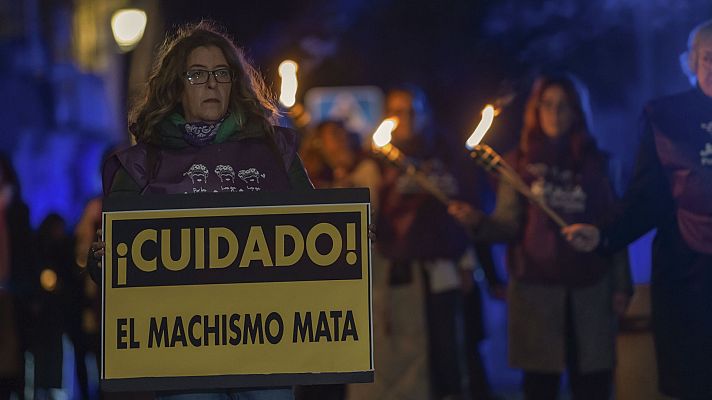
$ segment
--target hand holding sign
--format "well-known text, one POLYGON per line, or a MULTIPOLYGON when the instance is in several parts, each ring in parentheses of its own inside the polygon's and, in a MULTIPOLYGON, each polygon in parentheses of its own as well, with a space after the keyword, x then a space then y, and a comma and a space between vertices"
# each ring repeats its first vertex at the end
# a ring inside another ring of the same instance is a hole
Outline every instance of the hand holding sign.
POLYGON ((96 239, 92 244, 90 250, 95 259, 99 260, 104 256, 105 252, 105 243, 102 239, 102 229, 98 229, 96 232, 96 239))

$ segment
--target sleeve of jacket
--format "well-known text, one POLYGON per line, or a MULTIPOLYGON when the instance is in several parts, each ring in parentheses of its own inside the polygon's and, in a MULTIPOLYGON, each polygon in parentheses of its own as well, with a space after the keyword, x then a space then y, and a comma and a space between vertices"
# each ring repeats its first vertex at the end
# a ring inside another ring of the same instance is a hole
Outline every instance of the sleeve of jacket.
MULTIPOLYGON (((108 190, 106 197, 112 197, 126 195, 138 195, 142 191, 140 187, 123 168, 119 168, 116 172, 112 181, 111 186, 108 190)), ((101 260, 94 257, 89 247, 87 258, 87 269, 93 281, 98 284, 101 283, 101 260)), ((94 239, 98 240, 99 238, 94 239)))
POLYGON ((612 267, 613 291, 619 293, 625 293, 632 297, 634 291, 628 252, 627 248, 626 248, 613 254, 611 259, 612 263, 612 267))
POLYGON ((621 249, 658 225, 660 220, 672 209, 672 200, 663 170, 657 155, 652 129, 652 123, 648 117, 644 115, 643 126, 643 133, 639 147, 633 177, 619 207, 620 212, 613 220, 613 222, 602 228, 599 250, 611 254, 621 249))
POLYGON ((478 243, 474 245, 475 252, 479 260, 489 286, 492 287, 503 284, 503 280, 497 272, 492 252, 492 247, 488 244, 482 243, 478 243))
POLYGON ((512 186, 504 182, 500 182, 497 192, 495 209, 492 214, 483 217, 479 223, 474 226, 473 233, 475 241, 497 242, 510 242, 516 239, 521 229, 524 216, 524 208, 520 196, 512 186))
POLYGON ((309 178, 307 173, 298 154, 296 154, 292 162, 288 171, 288 176, 291 187, 296 190, 303 189, 314 189, 313 185, 309 178))

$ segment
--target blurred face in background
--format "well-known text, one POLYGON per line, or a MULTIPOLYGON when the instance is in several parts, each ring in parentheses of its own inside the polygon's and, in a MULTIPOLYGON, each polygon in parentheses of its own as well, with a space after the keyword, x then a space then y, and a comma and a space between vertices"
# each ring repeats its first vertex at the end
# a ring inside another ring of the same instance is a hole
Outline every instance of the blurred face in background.
POLYGON ((394 116, 398 118, 399 122, 396 128, 392 133, 393 141, 397 143, 407 141, 413 134, 413 126, 415 114, 413 106, 413 99, 410 93, 403 91, 391 91, 386 98, 386 115, 390 117, 394 116))
MULTIPOLYGON (((208 74, 206 83, 198 84, 192 84, 186 79, 181 100, 186 122, 209 121, 219 121, 226 113, 228 108, 232 82, 218 82, 213 74, 208 74)), ((189 73, 195 73, 200 70, 207 71, 213 71, 230 68, 222 50, 215 46, 200 46, 191 51, 187 58, 185 71, 189 73)))
POLYGON ((340 124, 334 123, 327 123, 322 126, 318 132, 318 136, 320 140, 323 154, 329 165, 333 168, 350 168, 356 159, 350 143, 348 133, 340 124))
POLYGON ((703 92, 708 96, 712 98, 712 37, 707 37, 699 42, 696 52, 696 63, 694 67, 698 83, 703 92))
POLYGON ((569 133, 573 126, 575 119, 575 115, 572 103, 563 88, 557 85, 552 85, 543 90, 538 109, 539 118, 541 129, 546 136, 550 138, 555 139, 569 133))

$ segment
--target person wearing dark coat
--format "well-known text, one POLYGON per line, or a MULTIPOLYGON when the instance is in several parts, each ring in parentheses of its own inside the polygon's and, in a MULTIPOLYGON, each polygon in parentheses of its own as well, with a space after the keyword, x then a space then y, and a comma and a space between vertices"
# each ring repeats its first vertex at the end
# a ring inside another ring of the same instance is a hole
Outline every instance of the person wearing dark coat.
POLYGON ((657 360, 659 387, 664 394, 684 399, 712 399, 712 252, 712 19, 696 27, 690 35, 689 50, 684 57, 696 87, 684 92, 652 101, 644 108, 642 135, 634 175, 622 202, 622 210, 613 223, 606 225, 575 224, 563 229, 569 241, 577 250, 609 253, 625 246, 652 229, 658 229, 653 244, 651 285, 652 307, 652 322, 657 360))
POLYGON ((33 240, 29 217, 29 209, 22 199, 19 181, 10 159, 5 155, 0 153, 0 400, 10 399, 12 395, 20 399, 24 398, 24 353, 28 350, 31 327, 30 309, 29 305, 35 278, 32 272, 34 263, 33 240))
MULTIPOLYGON (((485 335, 482 319, 481 293, 473 277, 473 263, 461 262, 473 244, 465 231, 447 212, 447 207, 434 196, 421 188, 413 178, 397 167, 383 163, 382 186, 379 194, 378 237, 377 243, 379 251, 389 262, 389 281, 392 286, 407 285, 418 280, 413 276, 419 273, 423 278, 428 360, 432 397, 436 399, 458 399, 463 398, 490 399, 492 394, 478 345, 485 335), (463 388, 463 381, 469 383, 463 388)), ((462 168, 467 159, 453 156, 443 137, 436 137, 435 129, 430 122, 424 94, 416 87, 405 85, 390 90, 386 97, 386 114, 398 118, 399 123, 393 132, 393 144, 446 196, 477 206, 485 185, 473 184, 475 177, 466 177, 467 168, 462 168)), ((477 245, 474 250, 488 280, 491 290, 495 291, 502 285, 496 273, 489 245, 477 245)))

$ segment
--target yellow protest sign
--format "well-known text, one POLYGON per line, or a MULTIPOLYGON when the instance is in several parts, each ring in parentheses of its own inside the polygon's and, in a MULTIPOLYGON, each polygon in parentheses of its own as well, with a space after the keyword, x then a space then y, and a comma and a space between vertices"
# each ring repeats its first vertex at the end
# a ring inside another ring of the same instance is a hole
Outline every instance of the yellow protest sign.
POLYGON ((203 194, 195 196, 137 196, 105 200, 103 223, 106 252, 103 268, 102 361, 102 387, 108 390, 153 390, 359 382, 372 382, 373 372, 368 192, 363 188, 270 194, 203 194))

